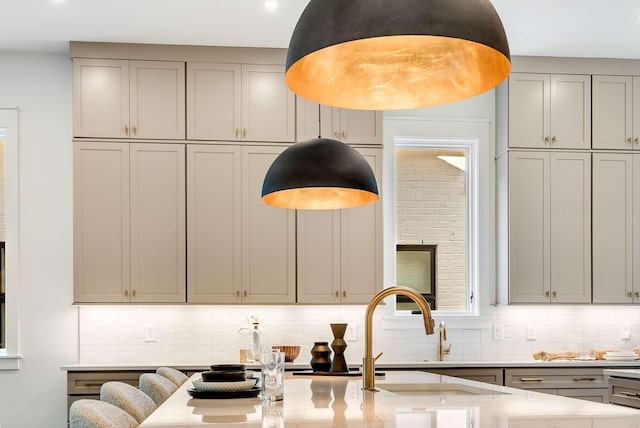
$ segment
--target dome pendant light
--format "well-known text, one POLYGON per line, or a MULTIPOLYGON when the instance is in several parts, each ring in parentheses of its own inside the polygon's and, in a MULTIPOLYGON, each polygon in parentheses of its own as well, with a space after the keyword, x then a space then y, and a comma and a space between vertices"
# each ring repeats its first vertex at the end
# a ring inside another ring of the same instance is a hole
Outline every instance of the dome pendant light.
POLYGON ((319 138, 291 145, 278 156, 268 170, 264 180, 262 191, 262 199, 264 203, 278 207, 294 209, 330 209, 349 208, 371 204, 379 199, 376 179, 371 167, 363 156, 353 148, 339 141, 329 139, 319 138))
POLYGON ((321 104, 354 109, 387 110, 424 107, 452 102, 480 94, 500 84, 508 75, 511 68, 508 42, 500 19, 489 0, 311 0, 301 16, 291 38, 286 64, 286 83, 291 90, 302 97, 321 104))

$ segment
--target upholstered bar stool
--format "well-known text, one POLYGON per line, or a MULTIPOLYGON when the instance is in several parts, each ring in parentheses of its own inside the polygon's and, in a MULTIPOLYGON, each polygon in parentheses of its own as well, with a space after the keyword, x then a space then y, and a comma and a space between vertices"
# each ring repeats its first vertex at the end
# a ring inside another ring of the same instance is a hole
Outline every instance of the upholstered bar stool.
POLYGON ((153 400, 155 404, 159 406, 162 403, 177 390, 177 386, 170 380, 160 375, 153 373, 143 373, 139 379, 139 388, 153 400))
POLYGON ((156 373, 168 379, 172 382, 178 387, 188 380, 188 376, 187 376, 182 372, 173 368, 169 367, 159 367, 156 371, 156 373))
POLYGON ((83 399, 73 402, 69 411, 69 424, 70 428, 136 428, 139 424, 134 418, 123 410, 113 405, 106 402, 90 399, 83 399))
POLYGON ((103 384, 101 388, 100 395, 101 400, 120 408, 133 417, 138 423, 142 423, 145 418, 154 411, 157 407, 153 400, 142 391, 133 386, 123 382, 111 381, 103 384))

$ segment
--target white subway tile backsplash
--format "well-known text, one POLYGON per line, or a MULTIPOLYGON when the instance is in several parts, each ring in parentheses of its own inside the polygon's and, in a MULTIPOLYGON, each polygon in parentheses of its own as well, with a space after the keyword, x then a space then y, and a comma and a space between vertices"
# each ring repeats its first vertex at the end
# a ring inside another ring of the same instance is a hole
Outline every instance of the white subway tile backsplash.
MULTIPOLYGON (((264 306, 154 305, 132 306, 88 306, 79 308, 79 342, 80 364, 209 364, 215 362, 237 362, 240 345, 238 329, 247 326, 248 314, 259 318, 265 344, 296 344, 302 347, 297 363, 306 363, 311 359, 310 351, 314 341, 333 341, 330 322, 345 322, 358 327, 358 341, 349 342, 345 353, 348 363, 359 364, 364 353, 364 306, 264 306), (148 343, 144 342, 145 328, 150 326, 156 330, 156 342, 148 343)), ((452 345, 451 354, 445 359, 455 361, 496 361, 531 360, 533 353, 541 350, 553 352, 570 351, 586 352, 594 348, 612 348, 629 349, 640 344, 640 308, 629 306, 499 306, 490 308, 490 324, 504 325, 504 341, 494 341, 489 327, 462 329, 448 327, 448 342, 452 345), (526 341, 526 325, 535 324, 538 340, 526 341), (622 341, 621 335, 623 325, 631 325, 632 341, 622 341)), ((374 315, 373 353, 384 352, 381 362, 436 361, 438 334, 426 336, 422 330, 385 330, 382 319, 383 311, 377 310, 374 315)))

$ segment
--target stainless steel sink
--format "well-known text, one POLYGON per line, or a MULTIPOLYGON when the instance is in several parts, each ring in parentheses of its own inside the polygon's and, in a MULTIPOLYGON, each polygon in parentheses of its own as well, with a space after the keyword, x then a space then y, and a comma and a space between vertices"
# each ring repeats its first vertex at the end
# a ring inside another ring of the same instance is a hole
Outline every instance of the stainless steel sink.
POLYGON ((377 388, 401 395, 421 396, 426 395, 504 395, 508 393, 498 391, 491 389, 471 386, 453 383, 378 383, 377 388))

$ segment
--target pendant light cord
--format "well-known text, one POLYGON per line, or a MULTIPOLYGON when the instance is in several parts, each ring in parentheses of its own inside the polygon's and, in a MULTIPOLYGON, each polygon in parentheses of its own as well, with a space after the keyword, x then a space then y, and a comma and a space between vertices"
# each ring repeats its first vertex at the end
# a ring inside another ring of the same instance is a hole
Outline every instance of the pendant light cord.
POLYGON ((321 137, 321 106, 322 105, 318 104, 318 139, 322 138, 321 137))

